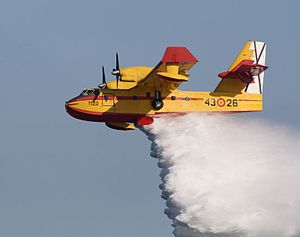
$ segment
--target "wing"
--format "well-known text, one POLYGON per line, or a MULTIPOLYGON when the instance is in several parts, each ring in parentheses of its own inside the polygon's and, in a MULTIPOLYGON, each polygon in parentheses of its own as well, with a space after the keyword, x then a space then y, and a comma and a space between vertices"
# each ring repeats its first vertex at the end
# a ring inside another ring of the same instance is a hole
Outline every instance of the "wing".
POLYGON ((198 61, 190 52, 187 48, 183 47, 167 47, 167 48, 162 59, 151 71, 144 79, 140 81, 138 85, 141 85, 149 87, 154 87, 155 90, 172 90, 178 87, 182 82, 187 81, 189 76, 188 72, 192 67, 198 61))

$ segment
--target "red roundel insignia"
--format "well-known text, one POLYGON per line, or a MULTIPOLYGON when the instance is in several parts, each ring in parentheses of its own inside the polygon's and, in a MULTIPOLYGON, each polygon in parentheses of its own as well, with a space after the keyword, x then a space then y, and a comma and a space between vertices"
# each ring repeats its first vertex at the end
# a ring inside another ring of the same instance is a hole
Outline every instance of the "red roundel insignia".
POLYGON ((223 98, 219 98, 217 101, 217 105, 220 107, 226 106, 225 105, 226 103, 224 99, 223 98))

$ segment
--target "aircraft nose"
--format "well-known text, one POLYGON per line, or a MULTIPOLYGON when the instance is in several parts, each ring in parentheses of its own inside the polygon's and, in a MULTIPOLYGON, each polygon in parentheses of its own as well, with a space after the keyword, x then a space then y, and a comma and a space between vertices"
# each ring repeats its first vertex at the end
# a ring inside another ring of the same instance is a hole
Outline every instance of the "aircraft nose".
POLYGON ((79 103, 77 101, 76 99, 71 99, 66 101, 65 102, 65 108, 67 112, 70 112, 71 111, 73 106, 79 103))
POLYGON ((73 107, 77 104, 79 103, 75 101, 77 100, 72 99, 65 102, 65 109, 68 114, 74 117, 76 116, 73 114, 77 112, 75 108, 73 107))
POLYGON ((80 102, 76 99, 73 98, 73 99, 66 101, 65 102, 65 109, 68 114, 73 117, 77 119, 86 120, 86 116, 85 112, 81 111, 78 107, 78 105, 80 102))
POLYGON ((69 114, 70 109, 69 105, 69 101, 66 101, 65 104, 65 109, 69 114))
POLYGON ((65 108, 69 107, 69 106, 72 101, 72 99, 70 100, 65 101, 65 108))

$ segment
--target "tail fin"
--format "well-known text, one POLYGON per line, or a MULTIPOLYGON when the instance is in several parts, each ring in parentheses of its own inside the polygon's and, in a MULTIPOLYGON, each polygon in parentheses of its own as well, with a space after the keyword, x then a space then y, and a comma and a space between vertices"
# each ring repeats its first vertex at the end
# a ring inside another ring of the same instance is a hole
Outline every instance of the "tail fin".
POLYGON ((238 55, 232 64, 227 71, 219 74, 222 79, 218 86, 216 87, 215 92, 243 93, 243 92, 259 94, 263 94, 264 71, 268 68, 265 66, 266 50, 266 45, 264 42, 252 41, 248 41, 238 55))

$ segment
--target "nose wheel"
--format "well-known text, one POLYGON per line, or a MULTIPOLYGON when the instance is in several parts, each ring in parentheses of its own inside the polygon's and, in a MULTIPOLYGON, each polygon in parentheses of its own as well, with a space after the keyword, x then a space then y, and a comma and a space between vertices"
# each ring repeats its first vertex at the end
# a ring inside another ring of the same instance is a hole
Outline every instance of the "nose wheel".
POLYGON ((161 97, 161 92, 159 91, 155 91, 155 97, 152 102, 152 104, 151 102, 153 108, 157 110, 161 109, 163 106, 164 105, 161 97))

